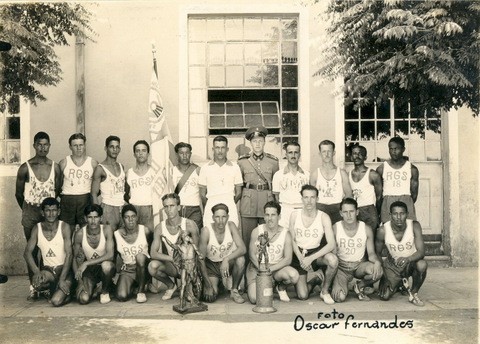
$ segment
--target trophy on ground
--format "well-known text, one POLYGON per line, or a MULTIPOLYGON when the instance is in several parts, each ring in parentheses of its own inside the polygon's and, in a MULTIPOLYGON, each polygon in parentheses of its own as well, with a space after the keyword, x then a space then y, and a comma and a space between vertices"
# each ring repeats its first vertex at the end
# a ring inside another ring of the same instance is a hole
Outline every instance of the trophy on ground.
POLYGON ((278 311, 273 306, 273 287, 272 274, 269 268, 268 254, 267 249, 269 245, 269 241, 268 232, 266 231, 258 235, 257 245, 258 253, 258 265, 259 267, 256 278, 256 305, 253 309, 254 312, 261 313, 272 313, 278 311))
POLYGON ((202 290, 202 283, 199 271, 198 263, 197 259, 203 259, 203 257, 200 253, 190 237, 186 231, 181 230, 181 231, 176 244, 172 244, 165 236, 162 236, 165 241, 174 251, 174 263, 181 273, 180 304, 173 306, 173 310, 179 313, 184 314, 204 311, 208 310, 208 306, 200 302, 199 300, 202 290))

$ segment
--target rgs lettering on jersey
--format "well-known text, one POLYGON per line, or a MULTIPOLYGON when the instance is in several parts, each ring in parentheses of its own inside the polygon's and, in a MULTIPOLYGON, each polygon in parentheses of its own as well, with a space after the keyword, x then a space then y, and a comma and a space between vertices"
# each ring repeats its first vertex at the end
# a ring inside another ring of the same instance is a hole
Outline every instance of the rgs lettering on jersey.
POLYGON ((90 171, 86 170, 76 169, 72 168, 68 170, 68 174, 67 174, 69 179, 84 179, 88 180, 91 179, 90 171))
POLYGON ((228 244, 222 244, 219 246, 210 245, 210 252, 212 256, 216 256, 220 258, 225 258, 223 257, 227 256, 230 251, 231 247, 232 249, 233 242, 229 242, 228 244))
POLYGON ((299 228, 295 228, 297 238, 302 237, 308 238, 310 237, 314 238, 318 238, 319 234, 318 233, 318 229, 316 228, 311 229, 309 228, 303 228, 305 229, 299 228))
POLYGON ((356 247, 358 248, 363 247, 363 242, 362 238, 358 238, 354 239, 355 238, 349 238, 348 240, 345 238, 340 238, 338 242, 338 246, 341 248, 352 248, 356 247))
POLYGON ((414 243, 412 242, 406 242, 405 245, 400 243, 398 244, 389 244, 389 250, 391 250, 393 252, 401 252, 407 250, 411 250, 413 247, 414 243))
POLYGON ((142 253, 146 251, 142 244, 138 246, 123 247, 123 251, 125 256, 135 256, 140 253, 142 253))
POLYGON ((406 171, 389 171, 385 173, 385 182, 391 182, 394 187, 400 187, 402 182, 403 181, 407 181, 408 179, 408 172, 406 171))
POLYGON ((154 178, 152 177, 154 176, 149 176, 147 177, 142 177, 135 179, 133 179, 129 182, 131 182, 131 188, 135 188, 140 187, 145 185, 150 186, 152 183, 154 178))

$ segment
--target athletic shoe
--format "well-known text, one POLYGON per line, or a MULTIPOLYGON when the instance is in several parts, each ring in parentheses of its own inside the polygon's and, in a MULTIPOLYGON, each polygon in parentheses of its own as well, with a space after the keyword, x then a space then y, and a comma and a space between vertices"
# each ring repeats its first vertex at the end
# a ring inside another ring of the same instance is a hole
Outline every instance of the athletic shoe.
POLYGON ((28 301, 34 301, 38 299, 39 298, 39 294, 32 285, 30 285, 29 290, 29 296, 27 298, 28 301))
POLYGON ((234 300, 235 303, 239 304, 243 304, 245 301, 245 300, 239 293, 237 289, 232 289, 230 293, 230 298, 234 300))
POLYGON ((169 289, 166 290, 164 295, 162 296, 162 300, 170 300, 177 289, 177 286, 174 284, 173 288, 169 289))
POLYGON ((330 293, 322 294, 324 293, 320 292, 320 299, 322 299, 326 305, 331 305, 335 304, 335 302, 331 296, 330 293))
POLYGON ((280 300, 284 302, 290 302, 290 299, 286 291, 287 290, 280 290, 277 285, 276 288, 276 289, 278 293, 280 300))
MULTIPOLYGON (((102 304, 106 304, 110 302, 111 301, 109 293, 104 293, 100 294, 100 303, 102 304)), ((137 302, 138 300, 138 294, 137 296, 137 302)))
POLYGON ((418 293, 416 293, 411 296, 409 296, 409 302, 413 303, 414 305, 422 307, 424 306, 424 302, 419 298, 418 293))
POLYGON ((358 280, 354 285, 354 291, 357 295, 358 299, 361 301, 368 301, 372 300, 364 293, 364 288, 361 288, 358 286, 359 282, 358 280))
POLYGON ((138 293, 136 299, 137 303, 145 303, 147 300, 145 293, 138 293))
POLYGON ((0 284, 6 283, 8 280, 8 276, 1 274, 0 275, 0 284))

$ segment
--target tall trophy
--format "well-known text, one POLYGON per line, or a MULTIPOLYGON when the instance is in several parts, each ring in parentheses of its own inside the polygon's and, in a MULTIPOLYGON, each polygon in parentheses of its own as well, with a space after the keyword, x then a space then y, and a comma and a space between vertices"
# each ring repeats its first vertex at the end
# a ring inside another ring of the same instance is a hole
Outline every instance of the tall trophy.
POLYGON ((273 289, 272 274, 269 268, 268 254, 267 249, 269 245, 268 231, 265 231, 258 236, 257 244, 258 254, 258 265, 259 267, 256 278, 256 305, 253 309, 254 312, 261 313, 272 313, 278 311, 273 306, 273 289))
POLYGON ((180 304, 173 306, 173 310, 181 314, 185 314, 204 311, 208 310, 208 306, 199 301, 202 289, 202 283, 199 271, 198 263, 197 259, 203 259, 203 257, 200 253, 187 232, 182 230, 178 238, 177 243, 173 244, 164 236, 162 236, 165 241, 174 251, 174 263, 181 273, 180 304))

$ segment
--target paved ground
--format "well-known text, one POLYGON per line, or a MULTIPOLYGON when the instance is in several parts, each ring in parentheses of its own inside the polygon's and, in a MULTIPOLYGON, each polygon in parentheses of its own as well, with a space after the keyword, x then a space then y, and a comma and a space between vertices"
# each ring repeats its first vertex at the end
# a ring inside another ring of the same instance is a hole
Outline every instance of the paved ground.
POLYGON ((86 306, 81 306, 74 302, 60 308, 53 308, 44 300, 32 302, 26 301, 28 285, 26 276, 11 277, 8 282, 0 286, 0 343, 33 343, 70 342, 97 343, 103 342, 118 343, 172 342, 191 343, 215 342, 244 343, 247 339, 252 343, 278 341, 285 343, 297 343, 306 341, 331 339, 340 343, 372 343, 392 341, 396 343, 478 343, 478 273, 476 268, 431 268, 420 295, 426 303, 425 307, 416 307, 408 302, 407 297, 397 294, 388 302, 382 302, 374 295, 371 302, 358 302, 352 294, 345 303, 328 306, 319 300, 318 293, 305 302, 294 299, 289 303, 284 303, 275 298, 274 305, 278 311, 272 314, 256 314, 251 311, 253 306, 249 304, 237 305, 226 296, 209 305, 209 311, 182 316, 171 309, 179 300, 162 301, 160 295, 147 294, 148 302, 139 306, 134 300, 124 303, 114 301, 102 306, 97 300, 86 306), (309 324, 320 329, 308 330, 309 324), (373 328, 382 325, 390 327, 381 329, 373 328), (325 313, 318 319, 318 312, 325 313), (333 311, 337 318, 333 319, 333 311))

